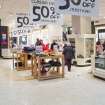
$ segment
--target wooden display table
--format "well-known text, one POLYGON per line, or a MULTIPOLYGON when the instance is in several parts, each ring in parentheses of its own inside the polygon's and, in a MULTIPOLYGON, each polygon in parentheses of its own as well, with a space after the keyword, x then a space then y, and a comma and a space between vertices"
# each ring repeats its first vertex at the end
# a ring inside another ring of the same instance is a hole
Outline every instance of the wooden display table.
POLYGON ((28 70, 32 69, 32 62, 33 64, 32 60, 33 62, 32 58, 33 59, 31 55, 29 53, 19 52, 15 52, 17 53, 13 53, 13 68, 15 68, 17 70, 28 70), (29 57, 30 57, 30 58, 29 59, 29 57))
POLYGON ((35 72, 33 71, 34 69, 33 70, 33 65, 36 65, 36 62, 31 53, 18 52, 14 52, 13 55, 13 69, 15 69, 19 72, 15 72, 16 74, 21 73, 19 74, 23 73, 22 74, 26 73, 26 75, 27 75, 27 71, 25 70, 30 70, 29 73, 29 75, 27 76, 25 76, 24 75, 20 77, 21 76, 16 77, 18 76, 15 76, 16 80, 28 80, 36 78, 35 77, 35 72))
POLYGON ((17 52, 18 53, 13 53, 13 68, 14 66, 16 70, 20 71, 27 70, 31 70, 31 75, 32 73, 31 77, 28 78, 26 77, 28 79, 33 77, 34 80, 35 78, 39 80, 53 79, 58 78, 63 78, 64 76, 64 58, 62 54, 58 55, 53 54, 52 56, 52 54, 48 55, 48 54, 42 56, 38 55, 40 56, 36 56, 36 55, 31 53, 17 52), (46 62, 51 61, 55 61, 59 63, 57 64, 61 63, 60 64, 59 66, 55 65, 56 66, 52 65, 51 65, 47 67, 46 66, 42 64, 42 60, 44 60, 46 62), (28 58, 29 54, 30 56, 30 64, 28 64, 29 59, 28 58), (44 68, 45 71, 46 69, 46 72, 42 72, 44 68), (21 63, 21 67, 20 64, 18 64, 19 61, 21 63), (16 63, 14 62, 18 62, 16 63))
POLYGON ((63 78, 64 76, 64 59, 63 55, 47 55, 45 56, 37 56, 33 59, 37 60, 37 65, 33 65, 33 70, 31 70, 35 73, 33 73, 35 77, 37 77, 38 80, 44 80, 48 79, 63 78), (43 67, 43 65, 41 63, 42 60, 46 61, 44 62, 51 60, 49 61, 55 60, 61 62, 61 66, 57 66, 43 67), (42 73, 43 68, 44 69, 46 69, 46 72, 42 73))

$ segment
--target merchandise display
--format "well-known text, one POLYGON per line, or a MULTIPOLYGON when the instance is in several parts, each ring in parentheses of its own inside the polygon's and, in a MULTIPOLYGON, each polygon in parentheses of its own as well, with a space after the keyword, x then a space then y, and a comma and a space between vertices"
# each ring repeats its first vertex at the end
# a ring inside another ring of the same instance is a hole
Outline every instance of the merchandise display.
POLYGON ((96 43, 95 38, 95 34, 85 34, 83 35, 78 35, 78 37, 75 35, 68 35, 68 42, 69 40, 74 47, 75 45, 74 49, 75 47, 75 60, 73 60, 77 63, 76 64, 81 66, 90 65, 91 63, 91 56, 94 55, 95 55, 95 45, 96 43), (81 50, 82 49, 84 50, 81 50))
POLYGON ((53 78, 63 78, 64 76, 64 62, 63 55, 45 55, 47 56, 38 57, 37 61, 38 59, 38 80, 55 79, 53 78), (47 61, 49 62, 44 64, 40 61, 43 60, 46 62, 47 61), (60 63, 61 61, 62 63, 63 64, 60 63))
POLYGON ((33 77, 38 79, 39 80, 49 79, 58 78, 63 78, 64 76, 64 59, 62 54, 46 53, 41 54, 37 54, 34 52, 31 53, 27 52, 29 53, 19 52, 21 53, 17 52, 15 53, 13 53, 13 68, 19 71, 22 70, 31 70, 32 74, 33 77))
POLYGON ((104 90, 105 84, 101 79, 105 79, 105 0, 19 0, 0 0, 0 94, 0 105, 105 105, 105 100, 104 98, 105 94, 104 90))
POLYGON ((28 53, 20 52, 17 52, 13 53, 13 68, 15 68, 17 70, 28 70, 32 69, 32 58, 28 53), (30 64, 28 63, 30 60, 30 64))
POLYGON ((98 56, 100 57, 95 57, 95 60, 93 57, 93 61, 92 64, 93 62, 92 67, 93 75, 94 75, 98 77, 100 77, 105 79, 105 56, 98 56))

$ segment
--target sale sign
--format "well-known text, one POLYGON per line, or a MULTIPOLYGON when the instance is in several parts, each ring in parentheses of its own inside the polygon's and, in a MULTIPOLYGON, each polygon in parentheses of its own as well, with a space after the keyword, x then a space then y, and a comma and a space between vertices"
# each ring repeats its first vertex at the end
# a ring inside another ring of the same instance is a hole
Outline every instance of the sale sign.
POLYGON ((65 13, 73 15, 82 16, 97 16, 98 14, 98 3, 99 5, 98 1, 100 0, 55 0, 56 9, 58 13, 60 13, 65 14, 65 13))
POLYGON ((10 34, 14 37, 25 35, 31 34, 33 30, 33 28, 15 28, 11 30, 10 34))
POLYGON ((29 13, 16 13, 16 28, 23 28, 32 27, 33 25, 31 22, 29 13))
POLYGON ((30 13, 32 21, 34 24, 38 24, 36 23, 42 24, 55 23, 59 18, 60 16, 57 12, 56 14, 55 7, 55 0, 29 0, 31 1, 30 6, 30 13))

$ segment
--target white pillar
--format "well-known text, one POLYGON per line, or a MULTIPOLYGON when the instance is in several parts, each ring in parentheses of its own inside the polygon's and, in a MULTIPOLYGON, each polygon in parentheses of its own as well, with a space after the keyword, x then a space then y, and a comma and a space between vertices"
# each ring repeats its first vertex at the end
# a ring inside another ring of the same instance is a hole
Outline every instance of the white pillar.
MULTIPOLYGON (((88 38, 94 38, 92 34, 91 33, 91 17, 84 17, 80 16, 82 17, 78 16, 72 16, 72 26, 73 30, 72 28, 73 34, 74 36, 75 34, 75 49, 76 53, 75 51, 75 56, 77 63, 77 65, 88 65, 88 64, 87 60, 92 59, 89 57, 91 57, 90 53, 90 49, 89 45, 86 45, 91 43, 86 41, 88 41, 88 38)), ((93 41, 93 46, 94 50, 93 48, 94 52, 95 52, 94 40, 93 41)))
POLYGON ((73 34, 81 34, 79 35, 86 34, 91 34, 91 18, 89 17, 84 17, 80 16, 82 17, 78 16, 72 16, 72 24, 73 30, 73 34))

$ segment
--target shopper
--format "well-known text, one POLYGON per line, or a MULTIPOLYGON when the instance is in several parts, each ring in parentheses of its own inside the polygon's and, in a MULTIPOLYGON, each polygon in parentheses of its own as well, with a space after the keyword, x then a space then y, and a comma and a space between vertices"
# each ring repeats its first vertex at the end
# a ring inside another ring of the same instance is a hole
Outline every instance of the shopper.
POLYGON ((68 44, 64 47, 63 52, 65 61, 65 65, 67 65, 68 69, 68 71, 71 71, 71 65, 74 53, 73 55, 73 48, 72 48, 70 43, 66 43, 68 44))
POLYGON ((100 41, 97 41, 96 46, 96 52, 97 56, 102 54, 103 52, 103 47, 100 41))
POLYGON ((66 42, 63 47, 63 50, 66 46, 67 48, 67 46, 66 42))
POLYGON ((54 51, 54 47, 55 48, 59 49, 59 47, 56 41, 54 39, 53 42, 51 44, 51 50, 54 51))
POLYGON ((35 44, 35 46, 41 45, 41 41, 38 37, 35 44))

